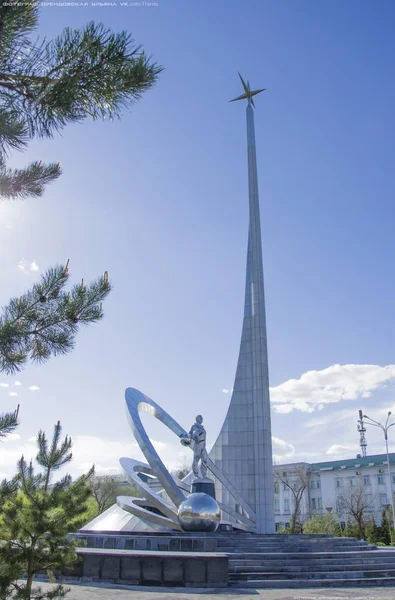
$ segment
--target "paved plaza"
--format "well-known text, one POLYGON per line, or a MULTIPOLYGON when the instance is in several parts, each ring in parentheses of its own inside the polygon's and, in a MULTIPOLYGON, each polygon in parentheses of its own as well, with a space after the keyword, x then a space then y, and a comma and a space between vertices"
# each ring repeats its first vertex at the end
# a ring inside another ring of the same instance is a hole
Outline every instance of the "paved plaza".
MULTIPOLYGON (((70 585, 71 592, 66 596, 67 600, 198 600, 199 595, 216 600, 302 600, 393 600, 395 596, 395 588, 347 588, 283 590, 226 589, 150 588, 113 586, 99 585, 70 585)), ((43 589, 48 584, 42 584, 43 589)))

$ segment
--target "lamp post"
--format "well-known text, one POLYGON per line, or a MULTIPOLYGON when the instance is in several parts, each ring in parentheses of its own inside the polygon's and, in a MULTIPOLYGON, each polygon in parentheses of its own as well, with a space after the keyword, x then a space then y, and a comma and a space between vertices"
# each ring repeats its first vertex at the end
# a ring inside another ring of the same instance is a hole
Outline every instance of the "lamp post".
POLYGON ((391 411, 389 411, 387 417, 386 421, 384 425, 372 419, 366 415, 363 415, 365 419, 367 419, 371 425, 378 427, 383 431, 386 445, 387 465, 388 477, 387 488, 388 500, 392 508, 392 516, 391 539, 391 543, 393 536, 393 532, 395 528, 395 519, 394 500, 392 490, 390 471, 390 462, 388 444, 388 432, 389 428, 395 425, 395 422, 389 423, 389 419, 391 415, 391 411))

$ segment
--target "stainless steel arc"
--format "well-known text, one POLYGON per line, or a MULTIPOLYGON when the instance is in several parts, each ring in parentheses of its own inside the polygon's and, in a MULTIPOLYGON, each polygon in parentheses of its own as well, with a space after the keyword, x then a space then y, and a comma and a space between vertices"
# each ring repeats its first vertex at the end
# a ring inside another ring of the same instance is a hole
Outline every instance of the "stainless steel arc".
POLYGON ((147 412, 159 420, 180 438, 188 435, 186 431, 165 411, 157 404, 138 390, 133 388, 127 388, 125 394, 126 403, 129 422, 135 437, 144 455, 156 476, 165 489, 171 499, 177 507, 182 503, 186 496, 179 488, 157 453, 143 426, 139 413, 141 411, 147 412))

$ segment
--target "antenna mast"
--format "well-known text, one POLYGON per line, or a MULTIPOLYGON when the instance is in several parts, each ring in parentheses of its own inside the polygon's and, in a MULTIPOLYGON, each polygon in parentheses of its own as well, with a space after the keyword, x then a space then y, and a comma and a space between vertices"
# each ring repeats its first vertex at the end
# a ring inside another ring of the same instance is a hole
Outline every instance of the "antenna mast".
POLYGON ((362 453, 362 457, 366 457, 366 453, 367 443, 365 435, 366 430, 365 425, 363 419, 363 411, 359 409, 359 419, 357 423, 357 429, 360 435, 360 445, 362 453))

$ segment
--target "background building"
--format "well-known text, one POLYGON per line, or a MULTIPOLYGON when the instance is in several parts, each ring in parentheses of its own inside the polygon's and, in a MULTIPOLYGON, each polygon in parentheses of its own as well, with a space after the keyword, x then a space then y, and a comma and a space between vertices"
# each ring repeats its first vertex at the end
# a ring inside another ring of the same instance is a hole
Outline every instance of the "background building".
POLYGON ((312 515, 330 512, 337 514, 340 524, 344 527, 350 517, 344 506, 345 501, 358 497, 363 504, 366 516, 371 515, 380 524, 382 510, 391 503, 388 490, 395 491, 395 453, 390 453, 390 489, 388 485, 388 471, 386 455, 376 455, 351 459, 316 463, 298 463, 279 465, 273 467, 274 472, 275 520, 277 530, 281 527, 289 526, 292 514, 295 507, 295 495, 299 491, 301 496, 300 509, 300 521, 305 523, 312 515), (289 488, 293 485, 294 491, 289 488))

